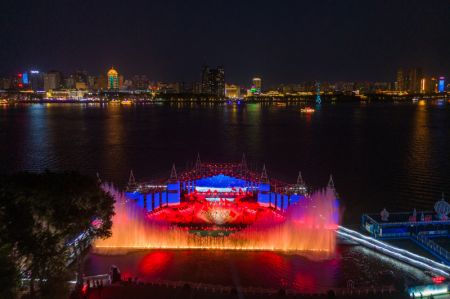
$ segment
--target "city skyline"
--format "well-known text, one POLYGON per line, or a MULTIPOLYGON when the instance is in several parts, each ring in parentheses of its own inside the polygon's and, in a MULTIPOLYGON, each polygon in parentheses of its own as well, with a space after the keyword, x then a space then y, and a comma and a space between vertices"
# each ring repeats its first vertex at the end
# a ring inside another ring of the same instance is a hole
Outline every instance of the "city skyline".
POLYGON ((197 81, 200 74, 199 65, 223 65, 227 70, 227 81, 239 84, 247 83, 249 77, 262 76, 268 85, 309 80, 334 81, 394 81, 396 69, 403 67, 422 67, 430 73, 448 76, 450 61, 447 53, 450 43, 448 32, 450 21, 447 16, 449 5, 446 1, 398 1, 394 3, 373 1, 362 4, 356 1, 341 3, 323 1, 319 3, 291 2, 276 6, 263 1, 255 5, 249 3, 217 2, 206 5, 199 2, 187 4, 177 1, 166 3, 155 2, 151 4, 137 1, 130 3, 114 1, 72 5, 64 4, 53 6, 48 3, 24 2, 4 5, 3 13, 5 17, 0 19, 0 36, 5 43, 0 52, 0 74, 16 73, 25 69, 58 70, 69 72, 77 69, 99 74, 113 65, 128 77, 137 74, 163 81, 197 81), (114 26, 110 35, 108 26, 114 26))

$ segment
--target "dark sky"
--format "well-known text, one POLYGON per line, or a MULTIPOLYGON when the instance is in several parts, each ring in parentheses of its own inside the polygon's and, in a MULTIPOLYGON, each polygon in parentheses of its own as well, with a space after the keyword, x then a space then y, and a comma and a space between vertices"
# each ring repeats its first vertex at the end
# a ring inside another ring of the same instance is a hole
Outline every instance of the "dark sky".
POLYGON ((238 1, 138 0, 58 0, 2 0, 0 6, 0 74, 8 74, 33 67, 42 70, 56 69, 68 72, 80 69, 96 74, 104 72, 112 65, 126 76, 145 73, 151 80, 176 81, 198 81, 202 64, 224 65, 228 82, 246 84, 254 74, 262 77, 265 83, 296 82, 307 80, 380 80, 393 80, 398 66, 422 66, 427 74, 450 75, 450 0, 321 0, 238 1))

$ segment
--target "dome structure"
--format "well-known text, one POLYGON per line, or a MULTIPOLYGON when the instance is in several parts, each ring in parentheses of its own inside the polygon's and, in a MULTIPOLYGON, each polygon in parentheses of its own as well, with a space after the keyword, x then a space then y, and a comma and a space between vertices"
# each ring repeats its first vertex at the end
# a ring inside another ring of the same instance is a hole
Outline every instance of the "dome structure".
POLYGON ((118 72, 112 67, 107 73, 108 76, 118 76, 118 72))

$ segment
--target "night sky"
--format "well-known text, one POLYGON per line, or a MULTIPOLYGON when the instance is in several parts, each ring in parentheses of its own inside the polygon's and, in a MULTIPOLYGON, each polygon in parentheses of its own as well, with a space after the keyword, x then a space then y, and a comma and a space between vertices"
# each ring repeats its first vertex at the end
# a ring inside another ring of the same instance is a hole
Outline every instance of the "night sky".
POLYGON ((174 81, 199 81, 202 64, 225 66, 227 82, 245 84, 255 75, 261 76, 266 84, 312 80, 394 81, 396 69, 400 66, 421 66, 427 75, 450 75, 450 0, 397 0, 263 1, 221 1, 153 0, 139 1, 61 0, 57 1, 37 0, 2 0, 0 6, 0 74, 5 75, 32 68, 43 71, 55 69, 67 72, 86 70, 92 74, 104 73, 112 65, 127 77, 136 74, 146 74, 151 80, 174 81))

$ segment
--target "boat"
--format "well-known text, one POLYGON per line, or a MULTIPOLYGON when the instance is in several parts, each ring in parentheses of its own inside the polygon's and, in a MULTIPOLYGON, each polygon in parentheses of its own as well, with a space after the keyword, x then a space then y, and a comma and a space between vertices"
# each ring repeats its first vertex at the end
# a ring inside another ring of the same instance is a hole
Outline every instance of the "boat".
POLYGON ((311 107, 307 106, 300 109, 301 113, 308 113, 308 114, 316 112, 315 111, 315 109, 311 107))

